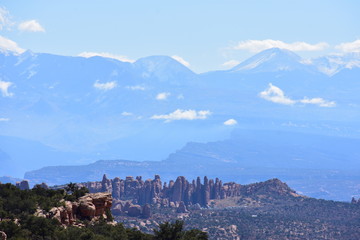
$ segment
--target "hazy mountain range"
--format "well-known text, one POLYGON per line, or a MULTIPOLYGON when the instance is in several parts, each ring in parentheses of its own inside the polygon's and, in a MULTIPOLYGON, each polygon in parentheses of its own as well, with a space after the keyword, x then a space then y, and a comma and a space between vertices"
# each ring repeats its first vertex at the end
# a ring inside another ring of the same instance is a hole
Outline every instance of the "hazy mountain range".
POLYGON ((1 164, 0 175, 22 176, 24 172, 52 165, 76 165, 87 164, 102 159, 123 159, 143 161, 159 161, 191 164, 210 163, 213 159, 236 162, 235 166, 278 169, 293 169, 354 171, 360 169, 355 157, 359 156, 357 142, 360 137, 360 97, 359 93, 360 55, 356 53, 345 55, 334 55, 311 59, 303 59, 291 51, 274 48, 259 53, 229 70, 197 74, 169 56, 153 56, 142 58, 133 63, 100 57, 87 58, 52 55, 28 51, 20 55, 4 52, 0 54, 0 157, 1 164), (234 145, 232 139, 241 132, 240 136, 234 145), (294 136, 290 145, 286 142, 289 136, 294 136), (278 136, 274 132, 287 134, 285 138, 278 136), (197 148, 195 142, 205 143, 197 148), (301 161, 289 160, 299 157, 301 161), (204 154, 205 149, 212 154, 204 154), (215 146, 208 142, 216 142, 215 146), (262 141, 265 137, 270 140, 262 141))

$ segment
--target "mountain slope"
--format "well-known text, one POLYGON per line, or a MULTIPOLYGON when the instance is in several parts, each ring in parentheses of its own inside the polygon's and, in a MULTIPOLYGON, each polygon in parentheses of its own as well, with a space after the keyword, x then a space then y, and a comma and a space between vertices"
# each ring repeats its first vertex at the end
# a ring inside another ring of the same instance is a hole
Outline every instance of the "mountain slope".
POLYGON ((287 71, 300 70, 309 71, 313 69, 307 65, 303 64, 301 57, 290 51, 285 49, 275 48, 270 48, 259 53, 248 59, 236 66, 229 70, 229 72, 245 72, 249 73, 249 72, 253 73, 260 72, 272 72, 287 71))
MULTIPOLYGON (((196 74, 172 58, 165 56, 153 56, 142 58, 132 64, 112 59, 99 57, 86 58, 27 52, 20 55, 0 54, 0 135, 41 142, 52 149, 44 152, 68 153, 61 159, 48 154, 36 154, 33 167, 23 156, 16 159, 29 170, 50 165, 60 165, 69 159, 75 162, 90 163, 99 159, 162 160, 189 142, 217 142, 216 145, 230 149, 232 144, 241 150, 213 152, 218 158, 195 151, 195 143, 193 159, 206 159, 217 164, 219 159, 241 157, 246 160, 242 163, 253 161, 269 166, 265 156, 268 151, 272 159, 280 155, 276 166, 307 167, 314 163, 323 164, 327 158, 330 166, 336 166, 340 158, 349 158, 352 166, 357 166, 350 154, 357 156, 356 150, 344 148, 350 152, 332 156, 333 148, 327 145, 329 152, 306 144, 307 138, 297 146, 285 146, 275 141, 259 142, 253 145, 253 139, 244 140, 240 143, 228 142, 221 144, 217 141, 227 138, 234 128, 307 133, 360 139, 359 114, 360 100, 358 78, 360 68, 343 69, 331 77, 320 72, 312 64, 304 64, 302 59, 292 52, 281 49, 267 49, 230 70, 201 74, 196 74), (286 162, 285 157, 292 159, 302 158, 306 160, 286 162), (232 118, 234 125, 226 124, 232 118), (256 147, 264 149, 257 151, 256 147)), ((19 153, 9 151, 0 147, 10 158, 19 153)), ((31 149, 32 144, 28 142, 24 149, 31 149)), ((183 149, 176 157, 188 153, 183 149)), ((198 169, 189 169, 194 174, 198 169)), ((12 149, 17 149, 15 141, 12 149)))

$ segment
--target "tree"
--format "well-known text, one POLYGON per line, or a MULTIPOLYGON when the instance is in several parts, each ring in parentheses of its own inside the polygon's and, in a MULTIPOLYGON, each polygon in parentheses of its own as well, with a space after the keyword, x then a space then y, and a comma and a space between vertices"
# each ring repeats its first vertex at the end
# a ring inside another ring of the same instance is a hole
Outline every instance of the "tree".
POLYGON ((159 230, 154 229, 154 239, 159 240, 206 240, 209 238, 208 237, 207 233, 203 232, 202 231, 193 229, 188 231, 184 231, 184 222, 179 220, 177 220, 173 223, 166 222, 164 223, 159 225, 159 230))

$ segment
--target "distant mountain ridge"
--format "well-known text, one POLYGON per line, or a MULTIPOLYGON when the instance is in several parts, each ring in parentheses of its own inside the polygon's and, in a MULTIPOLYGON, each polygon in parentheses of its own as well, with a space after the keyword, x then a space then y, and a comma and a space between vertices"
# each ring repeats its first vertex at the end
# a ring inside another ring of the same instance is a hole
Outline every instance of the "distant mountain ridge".
MULTIPOLYGON (((126 170, 133 171, 136 161, 142 161, 154 171, 165 164, 170 172, 165 177, 174 175, 182 162, 194 164, 192 169, 187 168, 190 178, 207 168, 205 162, 215 169, 233 172, 246 168, 245 183, 255 172, 250 168, 257 168, 260 174, 253 178, 259 179, 276 177, 273 170, 282 167, 276 174, 284 174, 293 178, 294 173, 287 169, 305 168, 312 173, 318 170, 328 176, 330 171, 347 171, 345 161, 354 171, 360 168, 355 159, 358 155, 357 145, 352 142, 360 138, 359 116, 360 108, 358 54, 339 56, 329 56, 324 59, 306 61, 294 53, 283 49, 267 49, 229 70, 197 74, 169 56, 153 56, 142 58, 132 63, 97 56, 89 58, 52 55, 28 51, 18 55, 0 53, 0 134, 4 144, 0 145, 0 164, 9 167, 1 169, 0 174, 22 178, 23 173, 46 166, 73 165, 86 165, 100 159, 125 159, 134 160, 126 170), (263 142, 250 138, 238 142, 226 141, 235 128, 262 131, 312 134, 324 139, 309 146, 306 138, 299 136, 298 145, 285 145, 277 134, 271 140, 263 142), (325 75, 322 67, 336 69, 325 75), (334 145, 339 146, 347 152, 337 151, 334 145), (215 143, 218 148, 207 149, 215 143), (189 142, 208 143, 204 144, 188 144, 189 142), (335 141, 325 136, 334 136, 335 141), (9 137, 16 139, 10 142, 9 137)), ((60 177, 53 180, 60 182, 68 178, 60 177)), ((98 173, 92 173, 87 176, 94 176, 98 173)), ((34 175, 33 179, 42 179, 34 175)))
POLYGON ((205 175, 202 180, 200 177, 191 181, 187 180, 184 176, 178 176, 175 180, 171 180, 167 183, 162 181, 159 175, 155 175, 153 179, 142 180, 142 176, 133 177, 128 175, 125 180, 118 177, 109 180, 105 174, 101 181, 77 183, 77 187, 86 187, 91 193, 104 192, 110 192, 115 200, 130 200, 142 206, 146 204, 156 204, 169 205, 170 202, 177 203, 183 202, 186 206, 198 204, 206 208, 209 205, 211 200, 232 198, 240 196, 255 195, 262 193, 269 195, 278 195, 284 197, 303 197, 287 186, 287 184, 277 179, 271 179, 264 182, 247 185, 243 185, 232 182, 224 183, 219 178, 213 179, 208 179, 205 175))
POLYGON ((360 140, 355 139, 351 140, 334 137, 329 137, 298 133, 289 133, 258 131, 238 131, 228 140, 206 143, 190 143, 180 150, 172 154, 165 161, 148 161, 102 160, 88 165, 70 166, 57 166, 47 167, 26 173, 24 177, 34 184, 44 182, 51 185, 85 181, 95 181, 101 178, 103 174, 107 174, 110 178, 125 176, 142 176, 146 179, 152 177, 157 174, 167 181, 174 178, 180 174, 188 178, 195 178, 201 175, 206 175, 212 178, 219 177, 227 181, 236 181, 243 184, 258 181, 263 181, 270 178, 278 177, 285 180, 294 188, 309 196, 330 199, 346 200, 354 196, 360 196, 359 190, 355 187, 358 180, 357 167, 357 161, 360 151, 353 152, 360 140), (338 145, 330 152, 327 146, 319 145, 323 141, 331 146, 338 145), (305 145, 299 146, 305 141, 305 145), (278 143, 274 144, 275 139, 278 143))
POLYGON ((303 70, 307 71, 309 67, 302 63, 301 57, 294 53, 288 50, 276 48, 272 48, 263 51, 246 60, 238 65, 229 70, 229 72, 269 72, 286 71, 299 70, 303 70))

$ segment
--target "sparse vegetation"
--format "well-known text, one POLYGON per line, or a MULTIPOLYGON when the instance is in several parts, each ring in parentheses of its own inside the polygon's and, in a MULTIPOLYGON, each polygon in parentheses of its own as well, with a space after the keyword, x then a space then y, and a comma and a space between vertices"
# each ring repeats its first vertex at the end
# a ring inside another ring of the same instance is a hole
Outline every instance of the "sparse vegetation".
POLYGON ((111 240, 115 239, 124 240, 160 240, 164 239, 171 240, 207 240, 207 234, 198 230, 185 231, 183 228, 184 223, 179 221, 172 223, 167 222, 160 225, 159 229, 154 229, 155 235, 144 233, 135 228, 125 228, 122 223, 113 224, 109 224, 113 218, 111 212, 106 212, 107 219, 100 218, 100 220, 95 222, 85 221, 82 222, 83 228, 72 226, 65 228, 55 219, 33 216, 38 208, 44 209, 50 209, 53 207, 61 206, 62 200, 77 199, 89 191, 85 188, 79 188, 75 185, 71 183, 63 190, 51 190, 42 188, 38 186, 30 190, 21 190, 10 184, 0 184, 0 230, 7 234, 8 239, 20 239, 43 240, 47 239, 64 240, 111 240))

